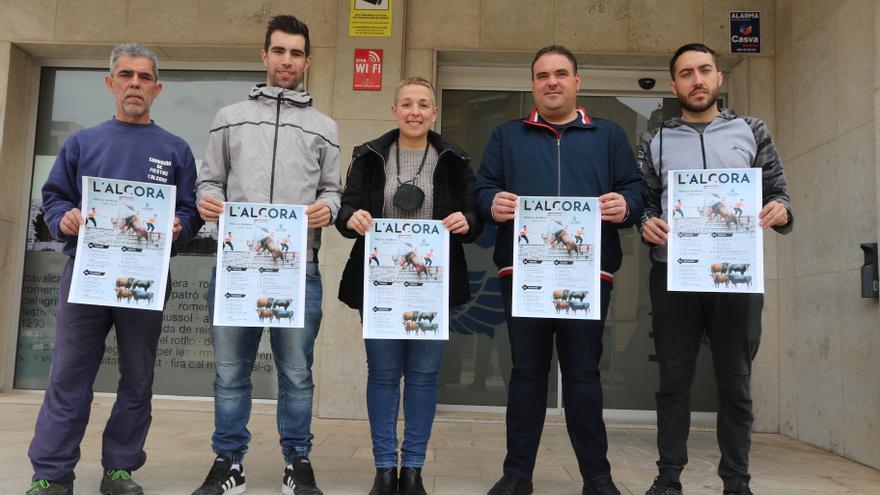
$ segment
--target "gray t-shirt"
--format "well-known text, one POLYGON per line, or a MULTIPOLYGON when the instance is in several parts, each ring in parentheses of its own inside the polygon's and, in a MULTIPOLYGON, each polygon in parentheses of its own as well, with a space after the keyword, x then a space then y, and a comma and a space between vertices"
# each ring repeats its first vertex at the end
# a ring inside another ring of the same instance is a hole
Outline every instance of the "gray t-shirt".
POLYGON ((413 184, 424 191, 425 196, 422 206, 415 210, 409 211, 401 210, 393 205, 393 197, 399 185, 398 179, 396 154, 397 142, 389 148, 389 158, 386 163, 385 168, 386 179, 384 193, 383 217, 388 218, 415 219, 431 219, 433 215, 433 177, 439 155, 433 146, 429 146, 424 166, 418 178, 414 181, 410 182, 415 176, 419 169, 424 150, 414 150, 400 149, 400 182, 413 184))
POLYGON ((700 123, 696 123, 681 121, 687 126, 692 128, 698 132, 702 134, 705 129, 710 123, 711 122, 700 123))

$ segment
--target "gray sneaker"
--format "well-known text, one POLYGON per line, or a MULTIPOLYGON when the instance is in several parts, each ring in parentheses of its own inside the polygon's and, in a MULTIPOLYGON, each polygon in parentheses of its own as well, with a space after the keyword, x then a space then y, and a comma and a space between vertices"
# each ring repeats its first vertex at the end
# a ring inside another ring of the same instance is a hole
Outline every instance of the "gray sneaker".
POLYGON ((32 482, 32 483, 25 493, 25 495, 72 495, 73 491, 59 484, 46 480, 37 480, 32 482))
POLYGON ((111 469, 104 472, 100 485, 100 493, 103 495, 143 495, 143 490, 141 486, 134 482, 129 471, 118 469, 111 469))

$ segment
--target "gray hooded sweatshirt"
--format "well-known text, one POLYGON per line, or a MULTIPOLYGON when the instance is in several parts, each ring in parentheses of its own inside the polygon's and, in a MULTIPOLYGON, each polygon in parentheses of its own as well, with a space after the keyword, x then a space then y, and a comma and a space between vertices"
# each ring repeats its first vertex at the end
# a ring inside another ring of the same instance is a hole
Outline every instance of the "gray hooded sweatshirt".
MULTIPOLYGON (((337 215, 341 201, 340 150, 337 125, 333 120, 313 108, 310 93, 257 84, 251 91, 247 100, 222 108, 215 117, 210 132, 207 148, 196 185, 196 193, 199 200, 207 194, 225 201, 308 205, 320 200, 327 204, 332 214, 331 226, 337 215)), ((321 229, 309 229, 308 244, 310 261, 320 247, 321 229)))
MULTIPOLYGON (((793 216, 781 160, 765 123, 759 119, 747 116, 739 116, 731 109, 725 109, 700 132, 684 123, 679 117, 665 121, 660 128, 646 132, 641 139, 637 158, 639 167, 645 181, 645 207, 639 226, 640 230, 651 217, 658 217, 668 223, 668 212, 664 210, 668 193, 666 171, 671 170, 696 169, 745 168, 762 168, 762 188, 764 205, 770 201, 778 201, 788 210, 789 222, 773 229, 784 235, 793 229, 793 216)), ((655 261, 667 262, 667 247, 649 244, 651 248, 651 255, 655 261)))

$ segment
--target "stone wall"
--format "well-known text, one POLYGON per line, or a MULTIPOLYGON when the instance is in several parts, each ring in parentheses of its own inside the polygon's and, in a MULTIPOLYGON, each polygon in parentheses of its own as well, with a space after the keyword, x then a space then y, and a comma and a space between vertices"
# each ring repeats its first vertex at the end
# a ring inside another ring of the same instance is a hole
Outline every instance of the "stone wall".
POLYGON ((796 221, 794 232, 779 239, 779 309, 780 431, 788 435, 875 467, 880 467, 880 383, 877 379, 880 374, 880 312, 877 301, 860 298, 859 268, 863 258, 858 244, 878 239, 878 182, 880 178, 874 153, 878 142, 875 116, 880 109, 875 71, 880 38, 875 37, 876 7, 872 0, 820 1, 783 1, 777 1, 776 44, 776 84, 777 138, 790 182, 796 221))
POLYGON ((27 221, 26 197, 30 190, 30 184, 33 144, 31 137, 36 124, 35 110, 29 111, 36 100, 38 77, 38 69, 29 56, 20 49, 8 42, 0 42, 0 233, 0 320, 0 351, 3 357, 0 362, 0 390, 7 390, 13 385, 14 361, 18 329, 17 312, 24 254, 25 225, 27 221))

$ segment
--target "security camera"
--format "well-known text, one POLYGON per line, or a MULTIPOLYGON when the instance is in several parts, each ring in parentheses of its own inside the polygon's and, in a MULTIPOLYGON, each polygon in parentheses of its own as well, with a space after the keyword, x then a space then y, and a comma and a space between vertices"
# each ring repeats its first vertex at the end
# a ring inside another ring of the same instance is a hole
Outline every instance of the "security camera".
POLYGON ((653 89, 657 81, 653 78, 640 78, 638 81, 639 86, 643 89, 645 90, 649 90, 653 89))

